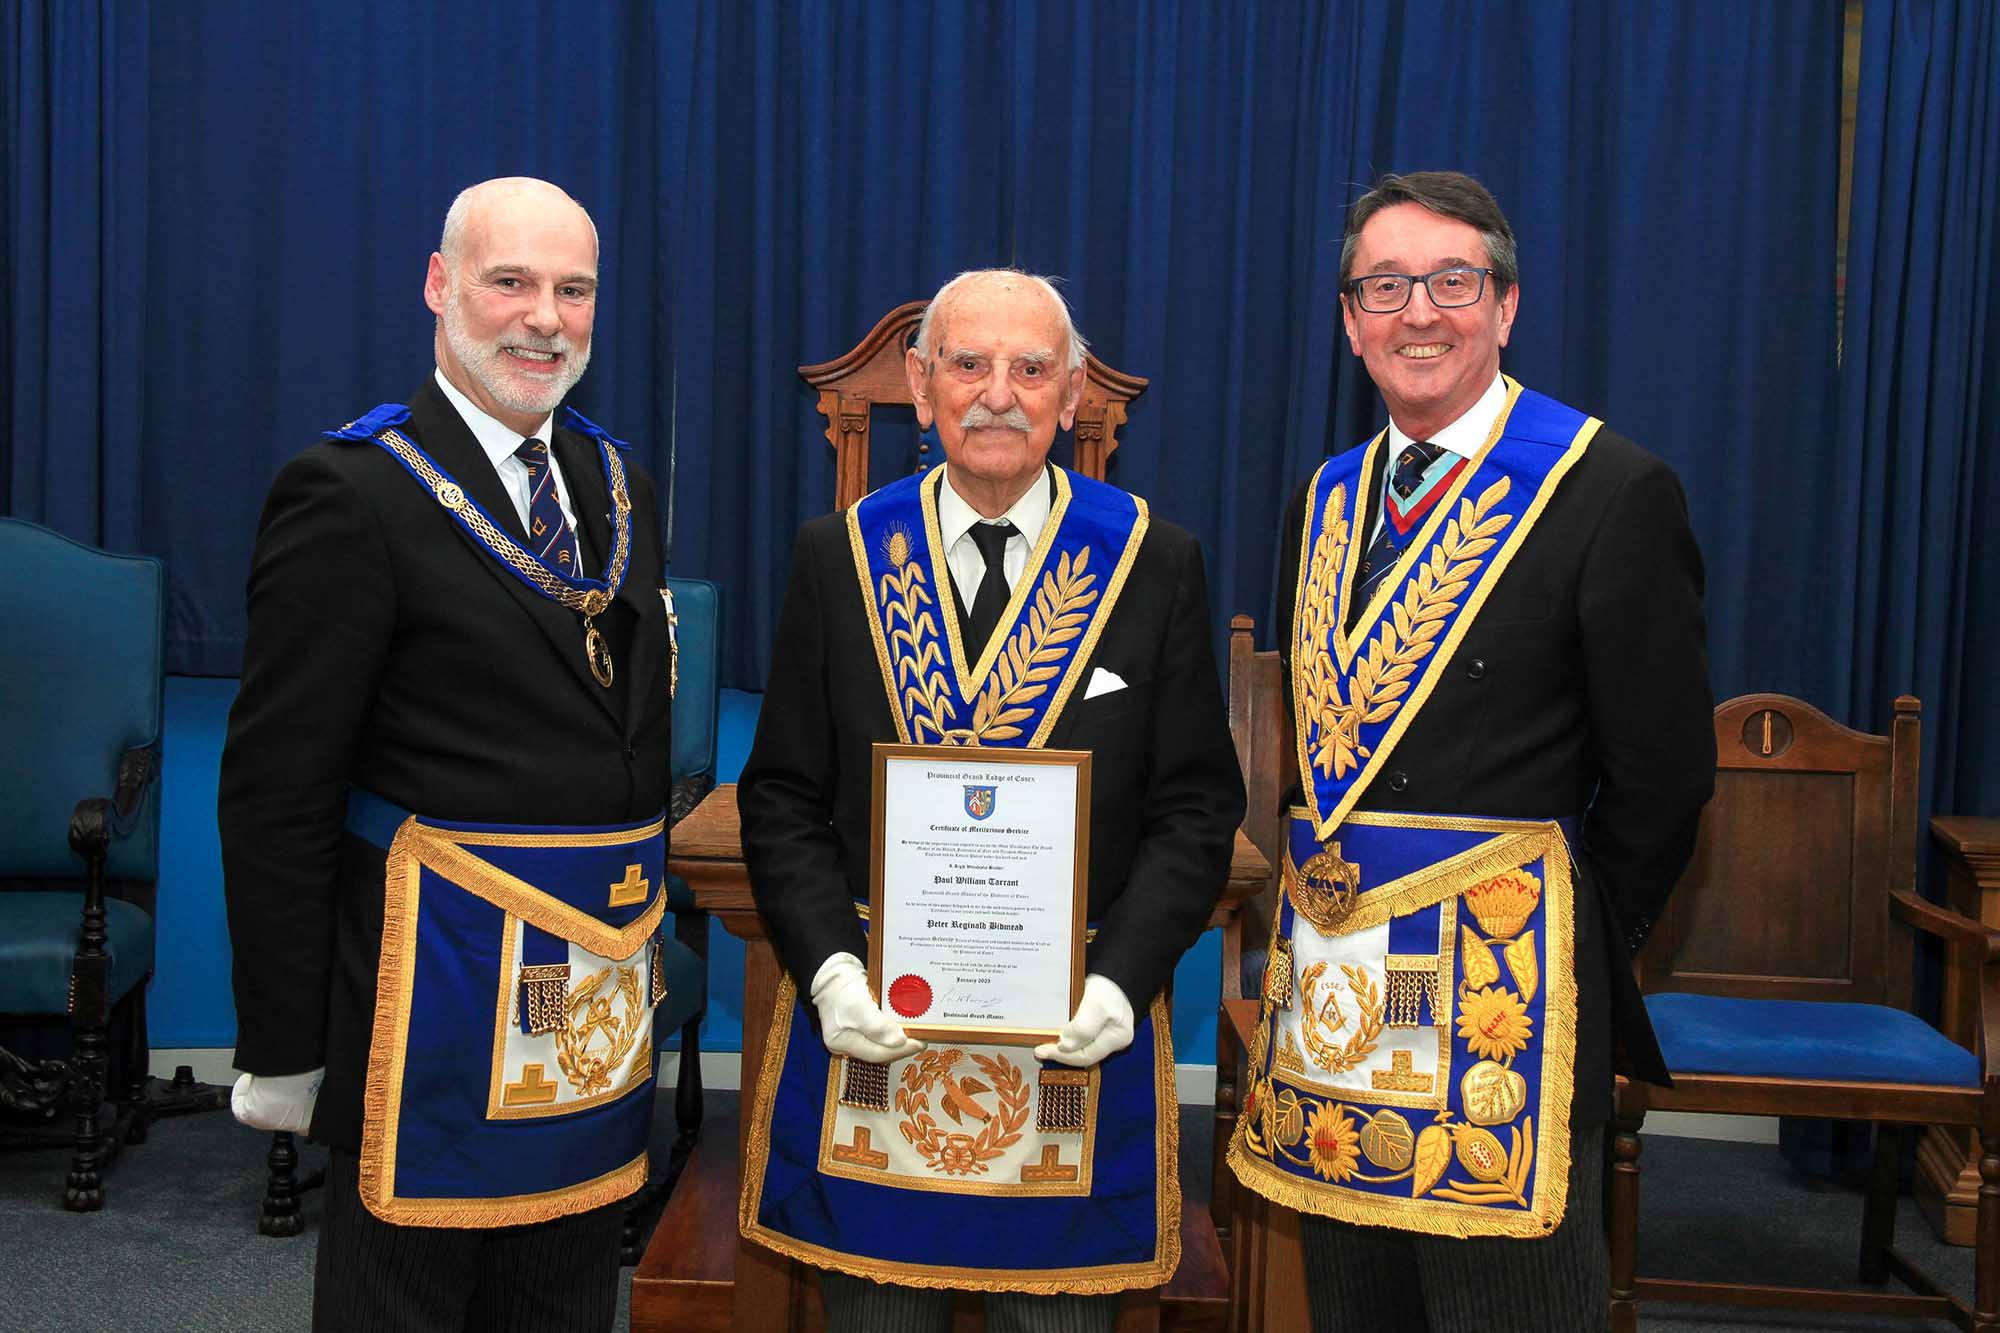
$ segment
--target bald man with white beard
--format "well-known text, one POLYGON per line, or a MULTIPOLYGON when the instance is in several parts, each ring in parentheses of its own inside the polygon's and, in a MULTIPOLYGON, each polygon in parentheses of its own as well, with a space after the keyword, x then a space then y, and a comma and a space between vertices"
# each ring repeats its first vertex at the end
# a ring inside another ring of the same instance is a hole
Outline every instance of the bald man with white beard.
POLYGON ((645 1180, 652 1073, 651 1004, 658 1001, 670 736, 669 638, 654 487, 617 441, 560 403, 588 365, 597 294, 597 231, 583 208, 550 183, 514 177, 470 187, 453 202, 422 287, 436 321, 434 373, 402 404, 384 404, 295 457, 278 475, 263 512, 249 585, 249 635, 223 759, 219 807, 239 1025, 235 1114, 253 1128, 307 1132, 332 1150, 313 1304, 316 1329, 605 1329, 615 1316, 621 1200, 645 1180), (602 973, 605 1022, 574 1031, 574 999, 602 973))

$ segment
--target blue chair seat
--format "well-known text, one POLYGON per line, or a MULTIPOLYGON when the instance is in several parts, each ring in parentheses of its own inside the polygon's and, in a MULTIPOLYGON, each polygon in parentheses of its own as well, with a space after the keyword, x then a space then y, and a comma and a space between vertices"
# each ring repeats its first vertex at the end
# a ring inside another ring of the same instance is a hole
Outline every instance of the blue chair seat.
MULTIPOLYGON (((80 942, 83 894, 36 891, 0 894, 0 1013, 29 1014, 61 1014, 67 1012, 72 961, 80 942)), ((117 1002, 152 969, 154 952, 153 920, 140 908, 123 900, 106 898, 108 953, 111 957, 109 1001, 117 1002)))
POLYGON ((1892 1007, 1867 1004, 1721 997, 1686 993, 1658 993, 1645 999, 1668 1069, 1674 1074, 1714 1074, 1977 1087, 1981 1079, 1978 1058, 1914 1015, 1892 1007))

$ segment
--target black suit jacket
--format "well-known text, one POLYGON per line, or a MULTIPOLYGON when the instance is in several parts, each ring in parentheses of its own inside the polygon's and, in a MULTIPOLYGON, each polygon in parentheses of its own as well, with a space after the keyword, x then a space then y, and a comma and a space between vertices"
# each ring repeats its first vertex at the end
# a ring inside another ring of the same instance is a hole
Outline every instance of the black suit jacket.
MULTIPOLYGON (((383 912, 383 851, 343 831, 347 789, 358 785, 419 814, 454 820, 538 824, 608 824, 656 817, 668 798, 670 703, 657 503, 649 477, 626 461, 633 544, 621 593, 596 623, 611 641, 615 688, 598 685, 585 663, 581 617, 531 591, 462 533, 439 502, 378 444, 322 441, 281 469, 263 511, 249 582, 249 629, 241 688, 230 713, 218 807, 234 965, 239 1068, 262 1075, 326 1068, 313 1136, 338 1146, 358 1146, 383 912)), ((499 476, 435 381, 426 379, 402 428, 502 526, 524 541, 517 512, 499 476)), ((553 443, 577 515, 585 569, 599 572, 610 550, 610 502, 594 442, 559 428, 553 443)))
MULTIPOLYGON (((1579 1022, 1575 1113, 1581 1124, 1609 1115, 1614 1036, 1634 1073, 1663 1083, 1666 1070, 1630 969, 1630 956, 1650 928, 1691 854, 1700 812, 1712 790, 1715 759, 1702 601, 1704 574, 1681 487, 1667 465, 1622 436, 1601 428, 1554 495, 1475 621, 1441 680, 1358 805, 1358 809, 1540 818, 1581 815, 1576 935, 1579 1022)), ((1296 493, 1287 512, 1280 561, 1278 637, 1289 702, 1292 626, 1309 483, 1296 493)), ((1365 501, 1369 538, 1380 515, 1381 460, 1365 501)))
MULTIPOLYGON (((1116 982, 1141 1013, 1206 923, 1224 885, 1245 799, 1212 652, 1200 547, 1184 530, 1152 519, 1121 595, 1083 675, 1101 667, 1123 678, 1127 687, 1086 701, 1080 685, 1048 738, 1049 747, 1092 750, 1089 914, 1101 927, 1088 952, 1087 968, 1116 982)), ((737 792, 753 893, 780 959, 803 990, 829 955, 844 950, 866 959, 866 941, 852 907, 869 889, 871 744, 899 740, 887 702, 842 513, 815 518, 800 530, 755 741, 737 792)))

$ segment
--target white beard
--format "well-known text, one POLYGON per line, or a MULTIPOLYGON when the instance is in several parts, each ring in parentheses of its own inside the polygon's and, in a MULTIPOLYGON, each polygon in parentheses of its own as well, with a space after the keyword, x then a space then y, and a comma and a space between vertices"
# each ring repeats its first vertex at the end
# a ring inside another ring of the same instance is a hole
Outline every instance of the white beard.
POLYGON ((546 339, 525 331, 486 343, 478 342, 465 327, 455 286, 447 294, 441 321, 447 342, 457 360, 494 401, 510 411, 531 415, 546 415, 552 412, 588 368, 589 346, 577 353, 564 335, 546 339), (561 354, 560 370, 548 381, 524 380, 510 364, 503 345, 561 354))

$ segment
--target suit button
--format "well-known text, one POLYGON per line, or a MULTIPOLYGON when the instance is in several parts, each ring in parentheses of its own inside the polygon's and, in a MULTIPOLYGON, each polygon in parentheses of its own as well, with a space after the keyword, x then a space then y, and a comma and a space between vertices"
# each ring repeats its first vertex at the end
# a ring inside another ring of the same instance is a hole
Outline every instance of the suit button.
POLYGON ((1471 679, 1482 679, 1486 673, 1486 665, 1482 659, 1475 658, 1468 663, 1466 673, 1471 679))
POLYGON ((1391 789, 1398 792, 1403 791, 1409 786, 1408 776, 1400 770, 1391 774, 1389 784, 1391 789))
POLYGON ((634 747, 628 745, 622 748, 622 757, 629 762, 635 758, 636 752, 634 747))

